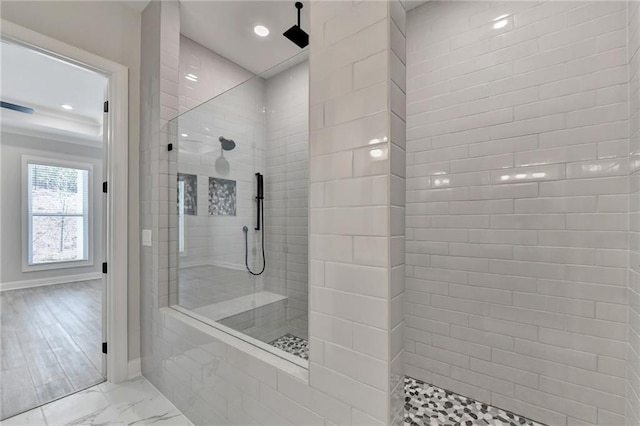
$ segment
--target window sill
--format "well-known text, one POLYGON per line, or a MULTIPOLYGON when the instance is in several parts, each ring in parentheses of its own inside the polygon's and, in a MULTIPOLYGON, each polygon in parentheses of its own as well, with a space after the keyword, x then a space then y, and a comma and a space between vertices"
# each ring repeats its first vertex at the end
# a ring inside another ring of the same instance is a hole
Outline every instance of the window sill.
POLYGON ((94 266, 93 259, 88 261, 77 261, 55 262, 32 265, 23 264, 22 268, 22 272, 31 272, 52 270, 69 269, 81 268, 94 266))

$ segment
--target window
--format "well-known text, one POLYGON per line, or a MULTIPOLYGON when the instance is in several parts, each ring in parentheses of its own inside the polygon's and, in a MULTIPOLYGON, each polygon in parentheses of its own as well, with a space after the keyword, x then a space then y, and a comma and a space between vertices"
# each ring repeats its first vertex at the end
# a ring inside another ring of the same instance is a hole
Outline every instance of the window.
POLYGON ((90 259, 90 232, 89 219, 90 175, 91 166, 34 159, 28 159, 26 163, 26 179, 27 263, 28 267, 49 265, 72 262, 81 262, 84 267, 90 259))

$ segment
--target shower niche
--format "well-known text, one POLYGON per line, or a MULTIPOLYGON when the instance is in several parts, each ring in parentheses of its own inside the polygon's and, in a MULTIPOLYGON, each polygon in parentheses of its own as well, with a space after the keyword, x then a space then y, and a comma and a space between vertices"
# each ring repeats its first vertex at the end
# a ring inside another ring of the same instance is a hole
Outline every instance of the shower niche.
POLYGON ((169 306, 203 322, 304 367, 308 365, 308 169, 308 65, 305 51, 262 74, 256 75, 184 37, 181 41, 181 79, 187 82, 180 92, 196 93, 210 81, 228 81, 229 87, 193 108, 181 97, 181 114, 167 125, 168 137, 174 148, 169 153, 169 190, 174 191, 176 204, 170 207, 169 245, 170 251, 169 306), (199 72, 194 71, 193 58, 198 58, 199 72), (218 63, 217 67, 208 70, 204 63, 218 63), (183 43, 187 51, 187 61, 182 59, 183 43), (197 82, 190 81, 186 75, 198 75, 197 82))

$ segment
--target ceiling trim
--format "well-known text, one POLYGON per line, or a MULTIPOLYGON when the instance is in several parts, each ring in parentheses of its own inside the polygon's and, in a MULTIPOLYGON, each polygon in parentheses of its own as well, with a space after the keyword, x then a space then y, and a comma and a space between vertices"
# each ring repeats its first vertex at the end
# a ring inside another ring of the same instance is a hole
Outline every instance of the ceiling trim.
POLYGON ((76 133, 70 133, 66 135, 58 133, 54 133, 34 128, 26 128, 8 124, 1 120, 0 121, 0 125, 2 128, 1 133, 7 133, 44 139, 53 140, 53 141, 88 147, 101 150, 103 149, 102 142, 98 145, 96 144, 96 140, 81 137, 76 133))

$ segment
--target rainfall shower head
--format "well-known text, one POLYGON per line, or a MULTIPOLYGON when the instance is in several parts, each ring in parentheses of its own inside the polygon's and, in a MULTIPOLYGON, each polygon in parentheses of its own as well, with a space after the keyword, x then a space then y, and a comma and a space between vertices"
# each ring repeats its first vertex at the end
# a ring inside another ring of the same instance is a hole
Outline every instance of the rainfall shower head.
POLYGON ((222 149, 226 151, 230 151, 234 149, 236 145, 236 143, 231 139, 227 139, 220 135, 219 140, 221 143, 222 149))
POLYGON ((301 48, 306 47, 309 43, 309 35, 303 30, 300 25, 300 16, 303 5, 301 2, 296 2, 295 6, 297 9, 297 13, 298 21, 297 25, 293 25, 293 26, 283 33, 283 35, 295 44, 301 48))

